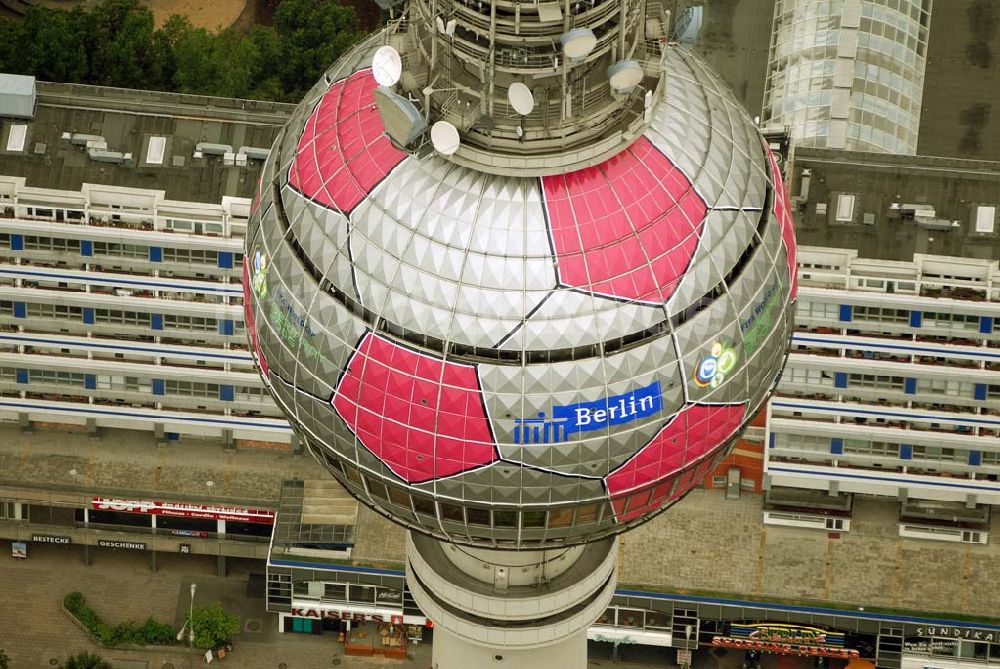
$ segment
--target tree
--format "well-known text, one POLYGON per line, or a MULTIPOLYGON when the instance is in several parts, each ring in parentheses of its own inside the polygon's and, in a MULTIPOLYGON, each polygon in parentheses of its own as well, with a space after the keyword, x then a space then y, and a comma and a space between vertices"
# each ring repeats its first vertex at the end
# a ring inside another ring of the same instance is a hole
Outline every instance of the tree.
POLYGON ((0 669, 9 669, 10 663, 10 657, 6 653, 4 649, 0 649, 0 669))
POLYGON ((154 19, 152 11, 148 8, 140 5, 138 0, 105 0, 90 12, 92 29, 90 47, 92 56, 91 75, 92 83, 134 88, 146 87, 153 47, 154 19))
MULTIPOLYGON (((216 647, 222 642, 230 638, 241 629, 239 616, 228 614, 217 602, 206 606, 195 607, 193 614, 194 646, 203 649, 211 649, 216 647)), ((188 616, 189 624, 192 619, 188 616)))
POLYGON ((68 658, 62 666, 62 669, 112 669, 112 664, 102 657, 94 653, 87 651, 82 651, 68 658))
POLYGON ((364 36, 353 8, 342 6, 337 0, 282 0, 274 14, 274 26, 283 47, 282 58, 278 64, 284 89, 292 99, 297 100, 309 89, 329 66, 352 45, 364 36))

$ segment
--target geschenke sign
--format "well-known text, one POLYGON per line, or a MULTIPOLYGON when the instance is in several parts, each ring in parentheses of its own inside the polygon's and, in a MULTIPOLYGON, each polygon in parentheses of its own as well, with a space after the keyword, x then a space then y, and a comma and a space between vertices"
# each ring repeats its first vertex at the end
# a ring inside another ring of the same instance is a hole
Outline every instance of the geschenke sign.
POLYGON ((272 511, 250 508, 207 505, 184 502, 172 502, 95 497, 92 501, 92 508, 96 510, 180 517, 225 520, 266 524, 273 524, 275 515, 272 511))
POLYGON ((143 542, 138 542, 117 540, 99 539, 97 543, 98 547, 145 551, 147 547, 147 544, 143 542))

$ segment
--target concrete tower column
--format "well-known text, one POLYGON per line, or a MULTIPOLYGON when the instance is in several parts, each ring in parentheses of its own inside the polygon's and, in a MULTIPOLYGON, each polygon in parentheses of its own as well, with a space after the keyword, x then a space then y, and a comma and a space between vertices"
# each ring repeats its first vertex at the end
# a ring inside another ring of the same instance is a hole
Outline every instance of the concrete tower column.
POLYGON ((446 543, 411 531, 407 540, 406 582, 418 606, 434 624, 433 669, 467 669, 471 667, 507 667, 519 669, 584 669, 587 665, 586 629, 607 609, 616 587, 617 538, 610 538, 590 544, 567 548, 531 551, 511 551, 465 547, 446 543))

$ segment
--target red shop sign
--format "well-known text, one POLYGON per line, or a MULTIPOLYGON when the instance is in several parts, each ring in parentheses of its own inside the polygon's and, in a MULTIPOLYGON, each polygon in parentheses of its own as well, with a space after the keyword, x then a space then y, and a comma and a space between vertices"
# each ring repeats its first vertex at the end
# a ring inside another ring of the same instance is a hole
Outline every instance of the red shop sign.
POLYGON ((259 509, 198 504, 185 502, 172 502, 141 500, 129 500, 112 498, 94 497, 90 508, 95 510, 206 519, 223 520, 267 524, 273 524, 275 514, 271 511, 259 509))

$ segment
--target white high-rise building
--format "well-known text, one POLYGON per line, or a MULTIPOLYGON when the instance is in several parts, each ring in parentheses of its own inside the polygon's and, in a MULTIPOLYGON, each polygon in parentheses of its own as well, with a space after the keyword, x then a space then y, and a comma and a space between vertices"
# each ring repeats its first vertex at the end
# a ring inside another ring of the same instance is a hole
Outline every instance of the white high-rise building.
POLYGON ((923 91, 932 0, 776 0, 762 120, 767 128, 788 127, 797 146, 867 151, 912 155, 916 153, 923 91))

